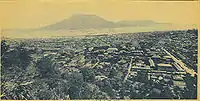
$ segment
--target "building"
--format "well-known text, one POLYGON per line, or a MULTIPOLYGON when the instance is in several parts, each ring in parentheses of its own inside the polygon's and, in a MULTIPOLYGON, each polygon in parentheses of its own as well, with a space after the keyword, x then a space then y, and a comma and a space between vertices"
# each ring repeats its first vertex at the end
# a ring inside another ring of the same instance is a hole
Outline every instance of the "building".
POLYGON ((161 63, 159 64, 157 64, 158 70, 169 71, 174 71, 174 69, 172 65, 171 64, 167 64, 161 63))

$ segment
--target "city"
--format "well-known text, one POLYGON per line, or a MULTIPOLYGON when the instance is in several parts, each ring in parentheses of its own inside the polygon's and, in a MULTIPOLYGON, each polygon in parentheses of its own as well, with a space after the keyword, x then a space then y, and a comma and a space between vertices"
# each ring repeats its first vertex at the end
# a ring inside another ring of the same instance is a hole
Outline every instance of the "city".
POLYGON ((1 99, 15 99, 19 100, 24 99, 99 99, 197 99, 197 72, 198 64, 197 66, 198 50, 198 33, 197 29, 189 29, 187 30, 161 31, 148 32, 128 33, 105 34, 97 35, 91 35, 72 37, 59 37, 45 38, 23 39, 3 39, 1 42, 1 47, 2 51, 1 56, 1 81, 2 79, 1 88, 1 99))

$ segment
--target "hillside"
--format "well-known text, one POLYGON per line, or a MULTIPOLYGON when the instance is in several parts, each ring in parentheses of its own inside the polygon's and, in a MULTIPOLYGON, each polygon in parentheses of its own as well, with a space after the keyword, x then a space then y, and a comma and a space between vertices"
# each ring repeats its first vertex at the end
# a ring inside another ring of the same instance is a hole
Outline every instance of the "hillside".
MULTIPOLYGON (((150 20, 139 20, 133 21, 125 20, 117 22, 115 22, 109 21, 95 15, 90 15, 76 14, 78 15, 73 15, 69 18, 53 24, 42 27, 41 29, 50 30, 58 30, 62 29, 69 30, 73 30, 90 29, 94 29, 111 28, 128 27, 132 27, 139 26, 143 27, 144 26, 149 26, 158 25, 162 23, 160 23, 150 20)), ((163 25, 164 25, 164 23, 162 24, 163 25)))

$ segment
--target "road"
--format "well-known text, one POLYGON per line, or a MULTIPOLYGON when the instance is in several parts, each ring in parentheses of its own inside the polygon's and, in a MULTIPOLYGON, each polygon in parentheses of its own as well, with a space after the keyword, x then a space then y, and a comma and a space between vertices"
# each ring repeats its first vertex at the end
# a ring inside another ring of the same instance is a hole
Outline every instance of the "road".
POLYGON ((189 68, 180 60, 179 60, 175 57, 162 47, 162 51, 163 49, 170 57, 184 69, 187 73, 192 74, 190 75, 194 77, 196 73, 197 76, 197 74, 194 70, 189 68))
POLYGON ((128 72, 124 79, 124 81, 125 83, 130 73, 132 66, 132 57, 131 60, 129 64, 128 71, 128 72))

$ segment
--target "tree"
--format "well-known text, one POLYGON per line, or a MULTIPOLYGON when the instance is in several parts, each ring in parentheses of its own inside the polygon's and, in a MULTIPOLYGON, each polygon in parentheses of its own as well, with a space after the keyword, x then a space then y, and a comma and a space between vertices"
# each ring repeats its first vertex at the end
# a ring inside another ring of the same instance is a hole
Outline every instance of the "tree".
POLYGON ((186 88, 184 94, 185 98, 194 99, 198 98, 197 97, 197 76, 196 74, 193 78, 190 74, 186 74, 185 78, 184 79, 186 83, 186 88))
POLYGON ((83 82, 83 77, 82 73, 81 73, 78 71, 75 71, 71 72, 67 72, 62 74, 62 77, 63 79, 68 81, 69 85, 70 86, 66 88, 69 88, 64 91, 68 90, 67 91, 69 95, 70 99, 80 99, 81 97, 79 93, 80 93, 81 89, 82 86, 84 81, 83 82))
POLYGON ((22 46, 21 45, 16 48, 15 47, 11 49, 12 48, 7 48, 10 46, 8 45, 7 44, 5 40, 1 42, 2 53, 1 58, 1 79, 1 90, 4 95, 5 93, 5 99, 26 99, 29 86, 32 82, 32 77, 28 75, 27 68, 29 65, 32 59, 30 56, 30 52, 25 48, 22 46))
POLYGON ((109 74, 109 78, 112 78, 118 75, 116 74, 118 73, 116 69, 112 68, 109 74))
POLYGON ((54 60, 52 56, 45 56, 47 57, 42 57, 41 59, 37 61, 36 66, 36 68, 39 74, 42 78, 49 78, 54 77, 55 79, 54 75, 55 76, 57 72, 57 68, 55 68, 59 65, 57 65, 55 60, 54 60))
POLYGON ((83 78, 85 82, 94 82, 95 78, 95 74, 93 69, 91 68, 85 67, 80 69, 82 74, 83 74, 83 78))
POLYGON ((9 48, 9 46, 6 42, 6 40, 2 40, 1 43, 1 57, 9 48))

